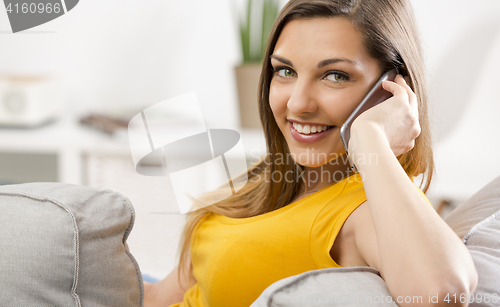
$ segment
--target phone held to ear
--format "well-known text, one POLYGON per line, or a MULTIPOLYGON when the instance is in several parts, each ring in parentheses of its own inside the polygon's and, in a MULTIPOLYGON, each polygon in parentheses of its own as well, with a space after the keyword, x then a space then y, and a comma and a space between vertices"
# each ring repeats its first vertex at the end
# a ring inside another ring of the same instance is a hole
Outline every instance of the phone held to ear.
POLYGON ((395 77, 399 73, 397 67, 383 74, 382 76, 370 90, 366 96, 348 118, 345 122, 340 129, 340 136, 348 158, 349 160, 350 166, 354 173, 359 173, 349 154, 348 148, 348 144, 350 139, 350 134, 351 126, 354 120, 361 114, 372 107, 375 106, 391 97, 392 97, 392 93, 387 91, 382 88, 382 82, 387 80, 394 81, 395 77))

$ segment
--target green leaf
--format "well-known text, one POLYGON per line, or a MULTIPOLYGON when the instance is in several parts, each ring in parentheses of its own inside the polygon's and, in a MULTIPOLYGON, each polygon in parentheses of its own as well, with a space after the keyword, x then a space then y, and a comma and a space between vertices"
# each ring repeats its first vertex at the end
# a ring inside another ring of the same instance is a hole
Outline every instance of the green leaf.
POLYGON ((277 17, 279 8, 277 1, 273 0, 264 0, 263 15, 262 21, 263 20, 261 40, 261 54, 260 58, 262 59, 264 55, 267 41, 268 38, 273 25, 277 17))
POLYGON ((262 2, 248 0, 246 4, 246 21, 241 20, 239 25, 240 29, 240 35, 243 59, 243 63, 261 62, 262 60, 269 34, 275 20, 279 12, 279 2, 276 0, 262 0, 262 2), (254 14, 259 11, 262 13, 261 24, 255 24, 255 20, 259 18, 252 18, 254 14), (262 9, 257 11, 252 9, 253 5, 262 4, 262 9), (258 37, 254 36, 258 32, 258 37))
POLYGON ((240 32, 241 44, 243 56, 243 62, 247 62, 250 58, 250 54, 249 45, 250 41, 249 34, 249 29, 247 25, 243 24, 240 27, 240 32))
POLYGON ((251 62, 252 60, 252 47, 251 36, 252 30, 251 32, 252 26, 251 14, 252 8, 252 0, 248 0, 247 4, 246 21, 246 42, 247 56, 246 60, 243 61, 246 62, 251 62))

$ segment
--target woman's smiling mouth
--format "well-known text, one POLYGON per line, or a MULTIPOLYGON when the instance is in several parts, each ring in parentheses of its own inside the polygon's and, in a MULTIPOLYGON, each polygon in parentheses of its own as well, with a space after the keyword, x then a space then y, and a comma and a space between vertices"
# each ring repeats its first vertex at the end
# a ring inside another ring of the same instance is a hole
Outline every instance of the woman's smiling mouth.
POLYGON ((293 122, 288 120, 289 127, 291 135, 297 142, 304 143, 313 143, 321 140, 329 134, 336 126, 330 126, 318 124, 314 124, 293 122))

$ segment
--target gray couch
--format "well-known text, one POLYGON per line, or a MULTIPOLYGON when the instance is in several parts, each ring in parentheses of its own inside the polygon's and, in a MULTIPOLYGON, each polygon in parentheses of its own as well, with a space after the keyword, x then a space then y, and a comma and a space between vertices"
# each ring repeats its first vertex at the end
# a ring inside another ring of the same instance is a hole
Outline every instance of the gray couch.
POLYGON ((123 307, 142 306, 143 296, 143 283, 139 268, 133 257, 128 251, 126 240, 133 226, 134 220, 134 210, 128 199, 117 193, 107 190, 101 191, 82 186, 53 183, 30 183, 0 187, 0 306, 28 307, 26 306, 47 307, 92 306, 101 307, 118 306, 123 307))
MULTIPOLYGON (((0 187, 0 306, 121 306, 142 306, 143 296, 142 279, 138 265, 128 250, 126 241, 134 223, 134 210, 128 199, 117 193, 107 190, 97 190, 86 187, 56 183, 31 183, 0 187)), ((397 306, 392 300, 385 284, 376 270, 368 267, 352 267, 348 268, 335 268, 311 271, 278 281, 267 288, 252 305, 253 307, 276 306, 397 306)), ((479 274, 479 285, 469 306, 500 306, 500 176, 452 212, 446 221, 463 240, 470 250, 479 274)))

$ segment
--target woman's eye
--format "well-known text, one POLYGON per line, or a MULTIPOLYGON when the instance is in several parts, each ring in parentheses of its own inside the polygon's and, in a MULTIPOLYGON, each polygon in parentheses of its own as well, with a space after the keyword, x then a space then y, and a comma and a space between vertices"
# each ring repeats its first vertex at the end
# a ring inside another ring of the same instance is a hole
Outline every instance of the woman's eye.
POLYGON ((294 71, 288 68, 278 68, 274 70, 273 70, 278 76, 286 78, 295 76, 294 75, 294 71))
POLYGON ((328 80, 338 83, 341 82, 350 80, 348 79, 350 78, 346 75, 342 73, 339 73, 335 72, 327 75, 328 80))

